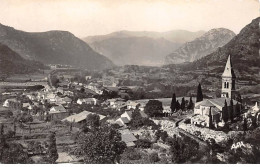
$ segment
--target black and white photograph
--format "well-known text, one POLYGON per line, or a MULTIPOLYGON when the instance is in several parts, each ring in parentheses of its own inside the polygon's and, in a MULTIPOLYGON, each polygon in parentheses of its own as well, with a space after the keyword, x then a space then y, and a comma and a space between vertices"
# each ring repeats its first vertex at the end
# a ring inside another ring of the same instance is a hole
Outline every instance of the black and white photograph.
POLYGON ((71 165, 76 166, 97 164, 101 165, 116 164, 152 165, 209 164, 260 164, 260 0, 0 0, 0 167, 7 164, 50 165, 71 165))

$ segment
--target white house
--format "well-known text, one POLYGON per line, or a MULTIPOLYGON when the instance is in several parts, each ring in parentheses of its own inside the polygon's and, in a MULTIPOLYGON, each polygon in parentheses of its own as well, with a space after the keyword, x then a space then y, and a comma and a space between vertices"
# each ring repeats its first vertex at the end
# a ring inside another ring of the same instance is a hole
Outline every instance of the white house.
POLYGON ((55 106, 51 107, 50 112, 49 110, 49 114, 53 114, 58 113, 66 112, 66 109, 61 105, 57 106, 55 106))
POLYGON ((105 118, 106 118, 106 116, 94 113, 87 111, 83 111, 77 114, 72 115, 63 119, 62 121, 66 121, 71 122, 79 123, 83 121, 87 118, 88 115, 93 114, 98 115, 101 121, 102 120, 105 118))
POLYGON ((136 109, 137 105, 139 105, 139 103, 132 101, 128 100, 130 101, 127 101, 126 106, 127 104, 127 109, 136 109))
POLYGON ((99 101, 95 98, 87 98, 83 99, 79 99, 77 100, 77 104, 83 105, 81 104, 85 103, 86 104, 97 105, 97 101, 99 101))

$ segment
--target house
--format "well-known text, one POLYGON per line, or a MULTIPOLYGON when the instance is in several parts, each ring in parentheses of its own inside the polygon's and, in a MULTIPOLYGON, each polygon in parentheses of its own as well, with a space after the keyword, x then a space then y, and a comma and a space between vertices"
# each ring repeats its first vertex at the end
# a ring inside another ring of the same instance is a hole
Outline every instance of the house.
POLYGON ((125 111, 121 116, 121 118, 124 117, 128 119, 130 122, 132 118, 132 115, 133 111, 125 111))
POLYGON ((133 142, 137 141, 137 138, 131 133, 129 129, 125 129, 123 130, 119 130, 119 131, 121 134, 122 141, 126 143, 127 147, 131 147, 135 146, 135 143, 133 142))
POLYGON ((63 94, 64 92, 64 91, 63 87, 58 87, 56 91, 58 93, 59 93, 63 94))
POLYGON ((110 99, 106 100, 105 104, 109 105, 111 108, 117 108, 117 106, 121 105, 124 100, 125 99, 118 98, 114 98, 116 99, 110 99))
POLYGON ((79 85, 75 85, 75 89, 79 91, 83 88, 83 87, 79 85))
POLYGON ((23 103, 22 106, 22 108, 28 108, 26 109, 32 110, 33 107, 32 106, 30 103, 23 103))
POLYGON ((127 109, 136 109, 137 106, 141 104, 138 103, 133 101, 128 100, 130 101, 127 101, 126 106, 127 104, 127 109))
POLYGON ((89 76, 85 76, 86 81, 91 79, 93 77, 89 76))
POLYGON ((125 117, 121 117, 119 118, 114 122, 120 126, 125 126, 131 121, 127 118, 125 117))
POLYGON ((81 104, 80 105, 84 104, 97 105, 98 100, 95 98, 87 98, 83 99, 79 99, 77 100, 77 104, 81 104))
POLYGON ((22 107, 21 102, 16 99, 9 99, 5 100, 5 102, 3 103, 3 107, 11 108, 16 109, 20 109, 22 107))
POLYGON ((74 93, 71 91, 67 90, 66 92, 65 90, 63 94, 66 96, 74 96, 74 93))
POLYGON ((65 108, 61 105, 57 106, 54 106, 50 109, 49 114, 51 116, 51 120, 60 120, 65 118, 69 116, 69 112, 67 112, 65 108))
POLYGON ((56 101, 55 96, 56 98, 56 95, 52 93, 48 93, 45 98, 44 96, 44 99, 46 99, 51 102, 55 102, 56 101))
POLYGON ((84 123, 85 122, 88 115, 93 114, 98 115, 100 118, 100 120, 104 120, 103 119, 107 117, 102 115, 101 115, 87 111, 83 111, 77 114, 72 115, 63 119, 62 121, 65 122, 63 121, 74 122, 80 124, 84 123))
POLYGON ((244 116, 245 118, 249 115, 250 115, 256 118, 258 122, 259 120, 260 122, 260 116, 259 118, 260 114, 260 110, 258 105, 257 102, 256 102, 254 106, 249 109, 245 114, 244 112, 244 116))
POLYGON ((67 104, 71 103, 72 101, 72 99, 66 96, 66 98, 65 96, 62 100, 67 104))
POLYGON ((163 113, 172 113, 170 106, 163 106, 163 113))
POLYGON ((26 96, 31 100, 36 100, 36 96, 32 94, 27 94, 26 96))
POLYGON ((66 88, 69 87, 70 83, 71 82, 65 81, 61 81, 63 82, 59 82, 58 85, 60 87, 66 88))

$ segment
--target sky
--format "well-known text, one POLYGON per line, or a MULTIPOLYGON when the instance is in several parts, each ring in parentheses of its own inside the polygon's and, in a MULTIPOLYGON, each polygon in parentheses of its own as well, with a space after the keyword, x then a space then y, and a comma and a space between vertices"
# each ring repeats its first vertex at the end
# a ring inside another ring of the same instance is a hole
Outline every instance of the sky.
POLYGON ((250 23, 252 19, 259 17, 259 9, 260 5, 259 0, 0 0, 0 23, 6 25, 13 27, 17 29, 29 32, 40 32, 52 30, 60 30, 69 31, 80 38, 93 35, 100 35, 122 30, 137 31, 156 31, 161 32, 179 29, 189 30, 190 31, 209 30, 213 28, 227 28, 237 33, 246 25, 250 23))

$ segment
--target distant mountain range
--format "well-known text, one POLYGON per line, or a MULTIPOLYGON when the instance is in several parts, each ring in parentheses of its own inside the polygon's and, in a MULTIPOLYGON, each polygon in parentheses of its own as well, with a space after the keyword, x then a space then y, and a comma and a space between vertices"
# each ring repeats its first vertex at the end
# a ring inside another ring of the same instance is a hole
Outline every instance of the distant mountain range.
POLYGON ((121 31, 112 33, 107 35, 93 36, 87 37, 83 39, 86 42, 96 51, 101 54, 106 56, 114 62, 115 64, 120 65, 132 64, 139 65, 162 65, 164 62, 164 56, 171 53, 185 42, 190 41, 200 36, 206 32, 203 31, 193 32, 182 30, 174 30, 176 31, 162 32, 136 31, 121 31))
POLYGON ((18 54, 12 50, 7 46, 0 43, 0 76, 14 74, 25 74, 38 71, 39 69, 43 69, 44 67, 44 65, 42 63, 31 60, 27 60, 23 58, 18 54))
POLYGON ((138 37, 147 37, 155 39, 162 38, 175 43, 184 43, 192 40, 204 34, 205 32, 206 31, 189 32, 191 31, 183 30, 175 30, 164 32, 143 31, 130 31, 122 30, 124 31, 118 31, 105 35, 89 36, 82 39, 88 43, 90 43, 102 41, 109 38, 119 38, 138 37))
POLYGON ((172 53, 166 56, 165 59, 165 64, 179 64, 185 62, 191 62, 195 60, 199 59, 217 50, 217 48, 222 46, 229 42, 235 35, 235 33, 234 32, 224 28, 220 28, 216 29, 213 29, 209 31, 200 37, 197 38, 192 41, 188 42, 187 42, 180 47, 172 53))
POLYGON ((7 45, 11 49, 16 52, 20 55, 25 59, 34 60, 39 61, 45 64, 66 64, 71 65, 77 67, 89 69, 105 69, 114 66, 111 60, 96 52, 87 44, 69 32, 63 31, 52 31, 37 33, 32 33, 20 31, 10 27, 0 24, 0 43, 7 45))
POLYGON ((222 47, 218 48, 217 50, 210 54, 198 60, 191 63, 182 65, 182 69, 184 70, 207 69, 211 69, 212 72, 220 73, 223 72, 223 68, 227 59, 228 55, 231 55, 233 65, 234 69, 240 76, 244 76, 248 74, 254 78, 254 74, 259 76, 260 66, 260 31, 259 27, 260 17, 256 18, 251 23, 247 25, 241 30, 239 34, 235 36, 232 40, 222 47))

